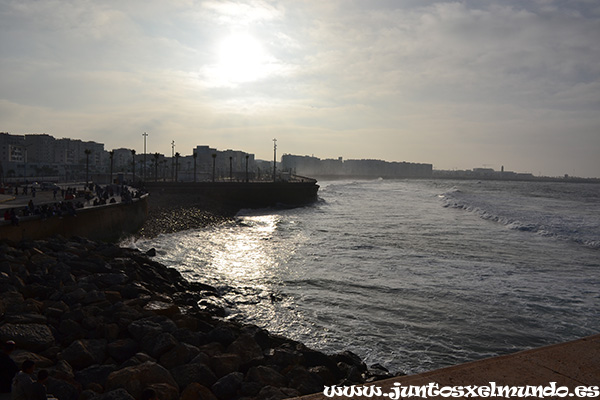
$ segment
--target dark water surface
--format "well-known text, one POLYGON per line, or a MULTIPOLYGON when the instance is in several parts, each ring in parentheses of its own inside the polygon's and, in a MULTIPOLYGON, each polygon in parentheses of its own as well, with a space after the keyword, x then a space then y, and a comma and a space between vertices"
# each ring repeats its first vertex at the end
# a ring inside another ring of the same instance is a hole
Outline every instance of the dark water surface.
POLYGON ((230 317, 251 322, 329 353, 350 349, 370 363, 379 362, 391 370, 413 373, 599 333, 600 329, 600 185, 582 184, 506 182, 398 181, 393 180, 320 182, 320 201, 312 206, 288 210, 242 211, 237 223, 176 233, 134 243, 139 249, 157 248, 159 261, 179 269, 186 277, 219 287, 228 304, 230 317))

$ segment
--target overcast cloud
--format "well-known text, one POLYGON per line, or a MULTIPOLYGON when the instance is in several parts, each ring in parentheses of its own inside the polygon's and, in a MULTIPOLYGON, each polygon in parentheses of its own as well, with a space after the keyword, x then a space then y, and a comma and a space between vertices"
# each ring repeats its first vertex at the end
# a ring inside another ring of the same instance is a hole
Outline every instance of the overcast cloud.
POLYGON ((325 157, 364 158, 433 163, 436 169, 460 169, 487 166, 537 174, 600 177, 600 10, 597 0, 379 1, 154 1, 0 0, 0 131, 16 134, 39 133, 104 142, 107 149, 127 147, 143 151, 142 132, 148 131, 148 151, 170 154, 172 139, 183 156, 200 144, 251 151, 259 158, 271 158, 273 137, 278 139, 279 152, 325 157))

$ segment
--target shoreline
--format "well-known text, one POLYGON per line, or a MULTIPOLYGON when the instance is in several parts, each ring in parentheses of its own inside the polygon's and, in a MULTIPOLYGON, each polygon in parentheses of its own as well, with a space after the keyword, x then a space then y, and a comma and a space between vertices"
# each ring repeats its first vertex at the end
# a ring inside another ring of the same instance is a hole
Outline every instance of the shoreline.
POLYGON ((298 342, 271 334, 261 328, 221 319, 224 312, 216 289, 204 284, 185 280, 180 273, 153 260, 139 251, 77 237, 69 239, 57 237, 44 240, 0 243, 0 341, 15 340, 18 350, 12 355, 20 362, 28 358, 36 360, 36 371, 42 368, 51 371, 47 390, 61 400, 127 398, 139 398, 143 388, 153 387, 164 400, 205 398, 218 400, 233 398, 279 399, 320 392, 325 385, 362 383, 393 376, 386 371, 370 370, 354 353, 344 352, 330 356, 310 349, 298 342))

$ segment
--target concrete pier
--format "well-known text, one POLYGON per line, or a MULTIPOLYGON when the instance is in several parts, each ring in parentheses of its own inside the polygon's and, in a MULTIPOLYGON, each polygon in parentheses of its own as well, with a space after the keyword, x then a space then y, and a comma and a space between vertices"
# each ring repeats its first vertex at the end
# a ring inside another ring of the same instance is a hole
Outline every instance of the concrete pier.
MULTIPOLYGON (((402 388, 410 385, 425 386, 435 382, 440 388, 444 386, 467 386, 471 385, 488 386, 494 381, 496 385, 513 386, 547 386, 552 382, 556 382, 556 387, 564 386, 569 388, 573 396, 566 397, 577 398, 574 393, 576 387, 585 386, 596 386, 596 391, 600 385, 600 334, 573 341, 471 362, 414 375, 403 376, 375 382, 374 385, 382 388, 383 395, 379 397, 356 397, 352 398, 388 399, 393 387, 400 383, 402 388)), ((347 397, 327 397, 322 393, 300 397, 304 400, 321 400, 333 398, 349 398, 347 397)), ((592 396, 588 394, 588 398, 600 398, 600 396, 592 396)), ((555 396, 545 398, 559 398, 555 396)))

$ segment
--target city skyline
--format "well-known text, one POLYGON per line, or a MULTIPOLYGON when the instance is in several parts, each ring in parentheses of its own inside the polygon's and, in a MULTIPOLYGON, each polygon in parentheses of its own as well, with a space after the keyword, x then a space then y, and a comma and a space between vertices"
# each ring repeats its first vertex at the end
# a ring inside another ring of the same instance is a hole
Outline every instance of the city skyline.
POLYGON ((263 160, 272 160, 273 138, 278 138, 279 153, 311 155, 321 158, 370 159, 432 163, 435 169, 502 168, 548 176, 600 177, 600 89, 600 47, 595 38, 600 36, 600 8, 594 2, 543 0, 524 3, 516 1, 457 2, 435 1, 311 2, 252 1, 142 2, 0 1, 1 45, 4 53, 0 65, 0 131, 15 134, 41 133, 104 142, 107 148, 132 148, 142 154, 146 138, 147 153, 170 154, 172 140, 181 154, 201 142, 223 149, 242 148, 263 160))

